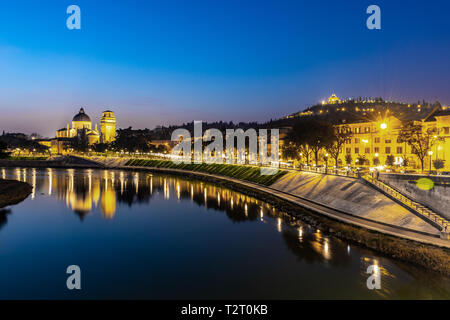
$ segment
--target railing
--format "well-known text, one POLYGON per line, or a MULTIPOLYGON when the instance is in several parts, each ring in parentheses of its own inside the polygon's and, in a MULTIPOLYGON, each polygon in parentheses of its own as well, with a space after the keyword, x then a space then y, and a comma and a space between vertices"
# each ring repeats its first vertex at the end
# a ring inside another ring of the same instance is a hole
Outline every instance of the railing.
POLYGON ((440 226, 444 232, 449 232, 448 227, 450 226, 450 222, 436 213, 420 204, 410 199, 399 192, 393 188, 369 175, 362 175, 361 178, 373 185, 404 205, 431 221, 440 226))
POLYGON ((357 171, 358 172, 351 171, 347 169, 332 168, 326 167, 313 167, 305 166, 299 169, 302 171, 325 174, 329 174, 346 177, 359 178, 361 174, 357 171))

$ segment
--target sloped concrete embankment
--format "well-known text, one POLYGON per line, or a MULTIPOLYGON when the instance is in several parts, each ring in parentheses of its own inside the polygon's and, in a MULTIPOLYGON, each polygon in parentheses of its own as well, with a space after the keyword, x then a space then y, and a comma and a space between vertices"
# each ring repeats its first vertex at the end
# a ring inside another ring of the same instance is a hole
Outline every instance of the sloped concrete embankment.
POLYGON ((412 213, 383 194, 355 179, 337 176, 305 172, 291 172, 283 177, 271 186, 272 188, 295 195, 362 218, 429 234, 438 235, 440 234, 439 230, 433 226, 412 213))

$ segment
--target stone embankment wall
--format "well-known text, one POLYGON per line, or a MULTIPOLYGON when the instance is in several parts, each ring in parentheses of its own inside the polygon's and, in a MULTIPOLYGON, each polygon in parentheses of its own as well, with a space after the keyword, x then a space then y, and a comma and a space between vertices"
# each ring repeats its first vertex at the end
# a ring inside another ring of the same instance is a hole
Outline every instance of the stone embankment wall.
POLYGON ((429 207, 434 211, 449 219, 450 219, 450 176, 436 176, 414 175, 392 174, 381 174, 379 178, 382 181, 392 186, 405 195, 418 202, 429 207), (434 184, 430 190, 423 190, 418 187, 417 182, 420 178, 426 178, 432 180, 434 184))

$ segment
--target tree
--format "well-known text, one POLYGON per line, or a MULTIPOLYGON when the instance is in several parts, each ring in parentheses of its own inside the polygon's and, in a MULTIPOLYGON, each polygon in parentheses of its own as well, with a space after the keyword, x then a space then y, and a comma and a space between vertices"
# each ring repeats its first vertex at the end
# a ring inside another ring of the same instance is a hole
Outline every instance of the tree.
POLYGON ((149 129, 142 129, 134 130, 130 127, 126 129, 121 129, 117 130, 117 134, 116 139, 113 144, 113 147, 117 150, 125 150, 131 152, 137 152, 135 151, 144 152, 148 152, 151 150, 150 145, 151 137, 151 133, 149 129))
POLYGON ((283 158, 291 160, 299 160, 300 158, 300 148, 294 142, 290 141, 282 146, 282 154, 283 158))
POLYGON ((443 169, 445 164, 445 160, 439 159, 435 159, 437 160, 433 160, 433 162, 432 162, 435 169, 438 170, 443 169))
POLYGON ((334 126, 334 130, 333 139, 329 141, 328 145, 326 147, 327 152, 331 155, 335 162, 335 166, 338 167, 338 161, 339 155, 346 141, 351 138, 353 134, 352 133, 349 127, 350 126, 342 126, 341 128, 335 127, 334 126))
POLYGON ((109 145, 105 143, 96 143, 98 144, 94 144, 92 147, 95 152, 103 153, 104 152, 108 149, 109 145))
POLYGON ((380 163, 380 161, 378 157, 374 157, 373 160, 373 164, 374 166, 378 166, 380 163))
POLYGON ((395 161, 395 157, 392 155, 387 155, 385 163, 385 165, 389 166, 393 166, 395 161))
POLYGON ((86 130, 82 130, 78 133, 77 137, 73 138, 70 144, 70 147, 77 151, 82 152, 86 152, 89 148, 89 141, 86 132, 86 130))
MULTIPOLYGON (((25 150, 29 153, 39 152, 42 153, 49 151, 49 148, 31 139, 26 135, 22 133, 2 133, 1 140, 11 149, 16 149, 25 150)), ((19 153, 20 155, 20 150, 19 153)))
POLYGON ((425 130, 422 126, 422 124, 416 124, 411 122, 403 126, 399 134, 398 141, 408 143, 412 149, 412 153, 417 156, 421 164, 421 170, 424 171, 424 162, 425 158, 433 145, 437 142, 444 140, 438 136, 438 130, 435 128, 429 128, 425 130))
POLYGON ((366 164, 368 161, 364 156, 360 155, 358 155, 357 160, 358 160, 358 164, 361 165, 366 165, 366 164))
POLYGON ((408 160, 407 155, 405 155, 402 157, 403 161, 401 164, 402 167, 408 167, 409 165, 409 158, 408 160))
POLYGON ((4 142, 0 140, 0 159, 8 158, 9 154, 10 153, 6 152, 7 148, 7 144, 4 142))
POLYGON ((314 155, 316 165, 318 165, 319 159, 319 154, 321 150, 332 143, 334 139, 334 128, 330 123, 309 118, 307 119, 301 119, 296 122, 288 135, 288 140, 293 142, 300 146, 302 150, 309 159, 310 153, 314 155))
POLYGON ((351 154, 346 154, 345 156, 345 160, 347 164, 348 165, 350 166, 352 162, 352 158, 351 154))

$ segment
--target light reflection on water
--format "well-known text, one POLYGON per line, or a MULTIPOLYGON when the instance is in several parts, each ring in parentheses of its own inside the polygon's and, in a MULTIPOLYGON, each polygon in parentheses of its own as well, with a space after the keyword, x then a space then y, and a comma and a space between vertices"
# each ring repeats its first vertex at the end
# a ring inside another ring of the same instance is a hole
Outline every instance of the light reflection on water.
MULTIPOLYGON (((449 280, 441 276, 385 258, 366 250, 327 235, 259 200, 225 188, 204 182, 142 172, 103 170, 1 168, 2 177, 28 182, 33 186, 33 192, 27 200, 8 211, 0 212, 0 257, 9 262, 0 262, 0 297, 5 298, 65 298, 80 297, 62 289, 44 285, 42 291, 33 287, 33 281, 18 284, 14 280, 24 276, 12 271, 28 252, 24 244, 15 238, 22 230, 22 236, 47 251, 38 263, 44 271, 52 268, 47 260, 61 258, 56 263, 77 260, 85 259, 89 250, 100 252, 101 259, 91 254, 83 267, 107 272, 101 264, 106 260, 120 265, 122 270, 133 275, 124 280, 114 278, 105 284, 93 276, 91 280, 95 287, 82 297, 103 298, 389 298, 449 298, 449 280), (367 267, 376 264, 382 280, 382 289, 374 291, 366 289, 367 267), (108 243, 117 243, 114 252, 106 254, 108 243), (67 219, 66 211, 74 213, 79 219, 67 219), (52 234, 51 238, 35 230, 42 228, 52 234), (2 270, 8 268, 9 279, 1 278, 2 270), (175 276, 171 270, 175 262, 179 267, 175 276), (204 262, 214 263, 214 267, 204 269, 204 262), (139 231, 145 224, 152 232, 139 231), (78 231, 60 234, 61 230, 73 230, 78 231), (37 224, 30 228, 28 220, 32 220, 37 224), (108 288, 116 280, 115 291, 108 288), (118 222, 111 226, 105 221, 118 222), (14 245, 14 253, 7 249, 14 245), (45 214, 38 209, 45 208, 45 214), (208 236, 207 241, 199 242, 208 236)), ((43 278, 50 282, 60 282, 49 273, 43 278)))

